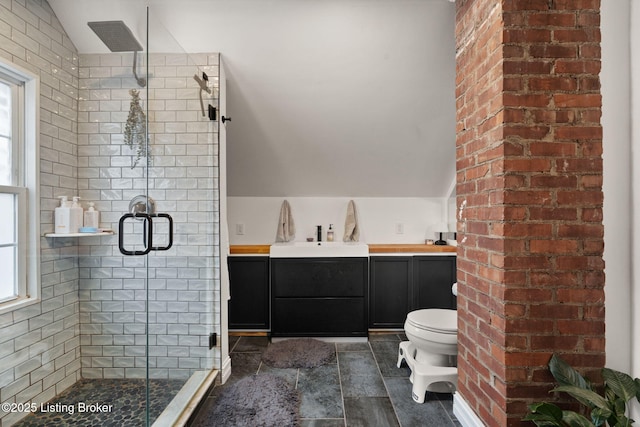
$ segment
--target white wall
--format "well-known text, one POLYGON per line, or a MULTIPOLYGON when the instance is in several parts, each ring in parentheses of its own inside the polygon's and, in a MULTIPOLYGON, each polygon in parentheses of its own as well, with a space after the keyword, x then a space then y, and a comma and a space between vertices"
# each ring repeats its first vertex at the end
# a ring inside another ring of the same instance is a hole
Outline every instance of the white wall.
MULTIPOLYGON (((640 46, 640 26, 630 24, 640 22, 640 6, 637 1, 629 0, 603 1, 601 5, 602 51, 602 68, 601 77, 603 101, 603 112, 604 208, 606 280, 605 292, 606 304, 606 338, 607 366, 640 377, 640 316, 636 313, 640 303, 640 282, 633 266, 640 264, 640 254, 637 249, 640 236, 640 223, 637 213, 640 209, 640 151, 634 148, 640 144, 640 135, 637 124, 640 119, 640 92, 636 80, 640 73, 640 55, 634 54, 640 46)), ((640 415, 640 405, 633 400, 631 416, 637 419, 640 415)))
MULTIPOLYGON (((640 238, 640 220, 638 214, 640 210, 640 168, 640 150, 636 149, 640 143, 640 94, 640 90, 638 86, 640 73, 640 55, 638 51, 640 47, 640 5, 637 1, 630 1, 631 5, 630 21, 636 24, 631 27, 631 76, 637 76, 632 79, 631 120, 631 161, 636 167, 631 169, 632 173, 632 186, 631 190, 632 204, 631 210, 633 221, 628 231, 631 236, 631 266, 640 265, 640 251, 638 251, 638 242, 640 238)), ((640 280, 637 269, 632 268, 632 279, 631 302, 633 309, 631 313, 631 346, 632 374, 636 377, 640 377, 640 316, 637 311, 640 306, 640 280)), ((637 420, 640 416, 640 405, 635 403, 632 415, 637 420)))
POLYGON ((629 13, 630 3, 626 1, 602 1, 601 23, 602 27, 602 66, 601 79, 603 99, 603 109, 602 122, 603 129, 604 191, 604 209, 606 281, 605 291, 606 305, 606 334, 607 366, 629 373, 631 365, 631 296, 632 292, 631 259, 632 254, 631 189, 631 161, 630 88, 629 34, 630 28, 629 13))
MULTIPOLYGON (((440 223, 444 223, 446 202, 445 198, 398 198, 288 197, 296 227, 295 241, 303 241, 308 237, 315 237, 316 225, 323 225, 323 241, 330 223, 335 227, 335 241, 342 241, 347 206, 350 199, 355 201, 361 233, 360 240, 366 243, 423 243, 426 238, 434 239, 434 233, 440 223), (400 234, 396 231, 399 223, 404 231, 400 234)), ((274 242, 281 205, 285 198, 271 197, 228 197, 228 213, 231 244, 269 244, 274 242), (236 233, 236 224, 244 224, 244 236, 236 233)))

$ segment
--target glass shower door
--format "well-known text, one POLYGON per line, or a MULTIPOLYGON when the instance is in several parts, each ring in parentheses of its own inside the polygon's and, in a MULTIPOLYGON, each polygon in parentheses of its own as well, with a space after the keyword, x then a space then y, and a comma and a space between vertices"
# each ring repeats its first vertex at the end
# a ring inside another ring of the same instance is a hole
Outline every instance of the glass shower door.
POLYGON ((101 226, 115 230, 115 235, 84 239, 81 243, 82 277, 80 281, 81 331, 83 377, 121 381, 119 388, 131 388, 144 407, 143 418, 136 418, 135 425, 150 425, 162 415, 159 425, 171 425, 183 416, 184 405, 204 382, 211 381, 213 369, 220 366, 219 331, 220 282, 219 247, 218 141, 217 122, 209 119, 208 104, 217 107, 218 54, 187 54, 147 7, 126 24, 143 48, 139 51, 92 55, 80 81, 87 103, 82 106, 89 110, 78 127, 84 132, 79 160, 79 191, 83 201, 94 201, 101 214, 101 226))
POLYGON ((220 366, 220 222, 218 121, 211 109, 218 109, 219 54, 215 53, 187 53, 151 9, 148 16, 147 58, 148 72, 148 129, 151 160, 148 166, 148 196, 155 201, 157 212, 170 214, 172 222, 165 218, 154 219, 153 247, 163 247, 172 243, 168 250, 151 250, 147 256, 149 272, 148 281, 148 348, 149 404, 152 415, 155 407, 163 407, 163 420, 158 426, 185 422, 184 406, 204 384, 210 384, 215 376, 213 369, 220 366), (162 403, 167 388, 179 387, 179 396, 167 406, 162 403))

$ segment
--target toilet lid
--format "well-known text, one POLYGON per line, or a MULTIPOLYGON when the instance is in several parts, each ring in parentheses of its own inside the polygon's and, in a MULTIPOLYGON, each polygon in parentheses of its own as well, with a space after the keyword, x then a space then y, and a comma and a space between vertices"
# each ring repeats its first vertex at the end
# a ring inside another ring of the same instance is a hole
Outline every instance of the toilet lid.
POLYGON ((423 309, 419 310, 413 311, 407 315, 407 321, 417 328, 436 332, 453 334, 457 333, 457 311, 448 309, 423 309))

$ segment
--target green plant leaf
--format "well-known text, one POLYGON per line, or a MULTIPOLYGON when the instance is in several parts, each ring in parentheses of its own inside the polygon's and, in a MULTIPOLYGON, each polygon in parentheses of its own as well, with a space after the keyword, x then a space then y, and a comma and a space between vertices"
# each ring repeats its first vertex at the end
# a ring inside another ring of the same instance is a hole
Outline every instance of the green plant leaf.
MULTIPOLYGON (((626 415, 627 415, 626 403, 623 398, 616 396, 607 386, 605 390, 608 397, 609 405, 611 412, 608 416, 606 412, 601 416, 605 417, 609 427, 630 427, 634 420, 629 420, 626 415)), ((594 417, 594 413, 596 410, 595 408, 591 415, 594 417)))
POLYGON ((557 391, 564 392, 569 394, 581 403, 586 406, 592 409, 596 407, 602 410, 607 410, 611 413, 609 409, 608 403, 606 399, 595 392, 591 390, 586 390, 582 388, 574 386, 570 386, 559 386, 551 391, 557 391))
POLYGON ((608 421, 610 426, 613 427, 630 427, 630 426, 633 422, 634 421, 630 419, 625 416, 620 416, 614 423, 610 418, 608 421))
POLYGON ((609 399, 610 404, 610 408, 613 410, 615 415, 619 417, 621 416, 625 416, 626 412, 626 401, 625 401, 621 398, 616 396, 616 398, 614 399, 609 399))
POLYGON ((632 377, 624 373, 612 369, 604 368, 602 370, 602 375, 605 381, 607 387, 611 389, 618 397, 622 398, 625 403, 637 395, 637 390, 636 385, 632 377))
POLYGON ((585 417, 584 416, 573 411, 563 411, 563 420, 568 426, 573 427, 594 427, 594 424, 585 417))
POLYGON ((636 398, 640 403, 640 379, 636 378, 634 381, 636 388, 636 398))
POLYGON ((523 418, 523 421, 532 421, 539 427, 556 426, 565 427, 566 425, 562 420, 563 416, 563 412, 560 408, 553 404, 545 402, 539 402, 528 406, 530 413, 523 418))
POLYGON ((604 425, 604 423, 608 420, 611 415, 612 414, 610 410, 603 410, 599 408, 596 408, 591 411, 591 418, 593 423, 596 427, 604 425))
POLYGON ((588 382, 574 369, 566 362, 554 353, 549 362, 549 368, 553 376, 560 385, 561 386, 574 386, 583 389, 591 390, 591 388, 588 382))

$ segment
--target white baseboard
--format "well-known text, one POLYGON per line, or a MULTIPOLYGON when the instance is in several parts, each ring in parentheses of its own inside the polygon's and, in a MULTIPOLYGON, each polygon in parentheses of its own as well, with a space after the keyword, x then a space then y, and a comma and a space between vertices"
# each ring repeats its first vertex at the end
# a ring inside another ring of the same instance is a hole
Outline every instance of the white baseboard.
POLYGON ((228 378, 230 377, 231 373, 231 359, 228 355, 227 358, 223 361, 221 369, 221 384, 225 384, 228 378))
POLYGON ((482 422, 471 408, 463 398, 456 392, 453 397, 453 412, 457 419, 463 427, 485 427, 482 422))

